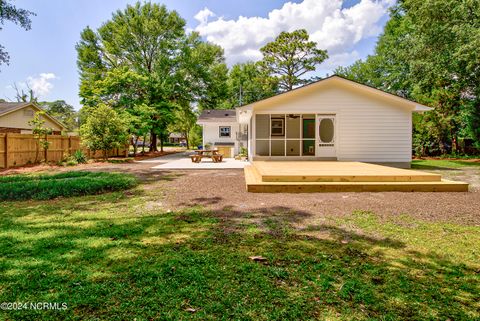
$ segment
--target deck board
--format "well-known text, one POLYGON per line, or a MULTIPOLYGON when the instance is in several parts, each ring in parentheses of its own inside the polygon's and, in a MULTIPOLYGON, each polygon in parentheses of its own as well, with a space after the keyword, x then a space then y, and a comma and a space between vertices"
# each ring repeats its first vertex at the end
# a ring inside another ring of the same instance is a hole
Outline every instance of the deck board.
POLYGON ((422 182, 441 181, 441 175, 405 169, 396 168, 374 164, 358 162, 318 161, 255 161, 253 163, 262 177, 262 181, 277 182, 296 182, 300 181, 311 182, 422 182))
POLYGON ((300 162, 284 161, 256 161, 245 167, 245 175, 247 191, 252 192, 272 192, 276 193, 283 192, 292 193, 315 192, 382 192, 386 191, 423 192, 463 192, 468 191, 468 183, 443 180, 440 175, 418 171, 395 168, 379 165, 356 162, 310 162, 306 161, 300 162))

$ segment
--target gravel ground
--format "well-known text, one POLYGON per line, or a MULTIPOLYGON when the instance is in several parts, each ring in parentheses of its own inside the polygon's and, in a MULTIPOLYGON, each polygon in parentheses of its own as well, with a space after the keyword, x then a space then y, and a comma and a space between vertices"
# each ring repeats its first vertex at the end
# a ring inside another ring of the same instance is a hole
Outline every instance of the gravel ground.
MULTIPOLYGON (((446 221, 467 225, 480 225, 480 190, 473 188, 471 192, 465 193, 409 193, 395 192, 373 193, 332 193, 290 194, 282 193, 272 194, 246 193, 243 170, 230 170, 214 171, 204 170, 202 171, 177 171, 168 173, 169 180, 162 181, 148 188, 161 188, 164 192, 165 205, 172 209, 201 205, 221 214, 230 216, 248 213, 263 213, 271 215, 277 213, 292 213, 292 220, 302 224, 312 225, 323 222, 326 218, 334 216, 348 215, 357 210, 372 211, 384 218, 406 214, 418 219, 432 221, 446 221)), ((471 169, 476 173, 469 176, 478 179, 479 169, 471 169)), ((464 180, 467 176, 464 171, 459 171, 464 180)))

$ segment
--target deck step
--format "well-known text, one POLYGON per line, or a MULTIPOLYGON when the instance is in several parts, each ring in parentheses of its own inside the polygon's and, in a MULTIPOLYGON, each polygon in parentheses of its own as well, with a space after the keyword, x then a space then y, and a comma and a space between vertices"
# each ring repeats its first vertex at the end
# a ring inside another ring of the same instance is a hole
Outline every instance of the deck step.
POLYGON ((295 182, 273 182, 263 181, 259 172, 253 165, 249 165, 244 168, 247 192, 266 193, 301 193, 324 192, 386 192, 390 191, 411 192, 468 192, 468 183, 445 180, 424 182, 383 182, 379 181, 371 182, 311 182, 307 181, 295 182))

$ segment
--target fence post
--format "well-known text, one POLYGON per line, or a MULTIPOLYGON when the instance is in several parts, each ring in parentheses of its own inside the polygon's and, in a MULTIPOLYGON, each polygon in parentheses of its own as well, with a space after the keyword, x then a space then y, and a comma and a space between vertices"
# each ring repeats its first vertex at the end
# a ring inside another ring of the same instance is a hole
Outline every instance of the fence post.
POLYGON ((6 132, 4 138, 4 145, 5 153, 4 157, 5 167, 3 168, 8 169, 9 166, 8 161, 8 132, 6 132))

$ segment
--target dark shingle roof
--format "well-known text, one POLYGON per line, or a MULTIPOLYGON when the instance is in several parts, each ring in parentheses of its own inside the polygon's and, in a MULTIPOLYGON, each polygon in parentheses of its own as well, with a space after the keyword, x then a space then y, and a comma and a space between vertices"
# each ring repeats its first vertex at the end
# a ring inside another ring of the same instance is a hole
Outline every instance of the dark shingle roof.
POLYGON ((2 115, 9 112, 20 108, 26 106, 30 104, 31 103, 25 102, 0 102, 0 115, 2 115))
POLYGON ((203 110, 198 119, 200 121, 219 121, 217 120, 225 121, 230 120, 232 121, 236 121, 236 110, 203 110))

